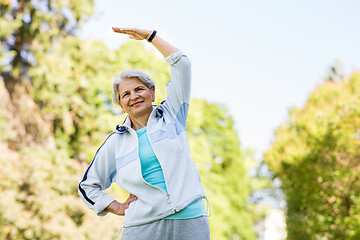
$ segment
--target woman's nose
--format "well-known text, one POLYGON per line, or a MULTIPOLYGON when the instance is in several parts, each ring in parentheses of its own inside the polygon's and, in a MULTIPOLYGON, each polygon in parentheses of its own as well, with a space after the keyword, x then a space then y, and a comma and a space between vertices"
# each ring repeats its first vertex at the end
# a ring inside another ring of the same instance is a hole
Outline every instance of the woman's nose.
POLYGON ((139 95, 135 92, 131 92, 130 95, 130 99, 136 99, 138 96, 139 95))

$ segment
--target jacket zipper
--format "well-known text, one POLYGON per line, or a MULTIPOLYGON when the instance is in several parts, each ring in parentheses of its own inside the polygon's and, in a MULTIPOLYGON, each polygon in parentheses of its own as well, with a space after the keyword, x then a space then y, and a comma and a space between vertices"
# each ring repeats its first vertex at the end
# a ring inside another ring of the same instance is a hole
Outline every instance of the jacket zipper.
MULTIPOLYGON (((165 174, 164 168, 163 167, 158 157, 157 157, 152 144, 150 140, 149 135, 146 133, 148 139, 150 144, 157 159, 159 163, 162 170, 163 175, 164 177, 164 181, 167 192, 166 192, 162 189, 158 187, 160 189, 167 195, 167 199, 166 201, 168 204, 171 203, 170 197, 169 190, 166 179, 165 174)), ((154 187, 156 187, 155 185, 154 187)))
MULTIPOLYGON (((166 203, 167 202, 169 204, 171 203, 170 196, 169 192, 165 192, 162 188, 149 184, 147 181, 146 182, 142 175, 142 172, 140 159, 139 157, 140 171, 140 175, 143 182, 148 185, 154 188, 156 188, 162 191, 167 197, 166 203)), ((147 137, 152 148, 156 157, 157 158, 163 173, 165 185, 166 186, 166 190, 168 191, 168 188, 165 177, 164 169, 161 163, 157 157, 155 153, 154 149, 150 141, 150 139, 147 133, 146 132, 147 137)), ((137 149, 139 149, 139 143, 137 140, 137 149)))

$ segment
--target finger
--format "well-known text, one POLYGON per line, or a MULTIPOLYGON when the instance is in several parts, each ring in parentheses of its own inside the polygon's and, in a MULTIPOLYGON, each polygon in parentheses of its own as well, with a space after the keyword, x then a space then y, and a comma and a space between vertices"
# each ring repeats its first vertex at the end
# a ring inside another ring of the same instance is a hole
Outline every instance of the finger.
POLYGON ((132 31, 129 29, 124 28, 112 27, 113 31, 116 32, 120 33, 127 34, 131 33, 132 31))
POLYGON ((125 200, 128 201, 126 200, 132 199, 136 196, 135 195, 129 194, 129 197, 125 200))
POLYGON ((124 31, 120 29, 114 29, 114 32, 125 34, 131 34, 128 32, 124 31))
POLYGON ((137 32, 139 30, 135 28, 123 27, 118 28, 123 31, 133 32, 137 32))
POLYGON ((130 197, 132 198, 129 197, 127 201, 129 203, 133 202, 133 201, 137 200, 137 197, 130 197))
POLYGON ((116 27, 112 27, 113 31, 117 32, 121 32, 121 29, 116 27))
POLYGON ((129 198, 131 201, 134 201, 138 199, 136 196, 133 196, 129 198))
POLYGON ((117 29, 119 31, 126 33, 133 32, 137 32, 133 30, 135 29, 127 28, 114 28, 117 29))

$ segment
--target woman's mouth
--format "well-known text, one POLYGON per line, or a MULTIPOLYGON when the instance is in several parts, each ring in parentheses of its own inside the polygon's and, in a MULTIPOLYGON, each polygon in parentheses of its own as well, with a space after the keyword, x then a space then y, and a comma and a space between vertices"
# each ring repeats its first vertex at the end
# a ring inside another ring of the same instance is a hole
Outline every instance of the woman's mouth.
POLYGON ((137 102, 131 105, 131 107, 135 107, 139 106, 144 102, 142 101, 138 102, 137 102))

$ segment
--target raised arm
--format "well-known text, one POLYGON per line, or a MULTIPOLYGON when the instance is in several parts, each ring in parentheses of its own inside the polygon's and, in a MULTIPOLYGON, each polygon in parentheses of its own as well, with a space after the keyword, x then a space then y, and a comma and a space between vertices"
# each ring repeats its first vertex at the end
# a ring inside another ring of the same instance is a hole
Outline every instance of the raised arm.
MULTIPOLYGON (((183 52, 179 50, 156 34, 155 35, 150 42, 160 51, 171 68, 171 81, 167 85, 167 95, 166 102, 163 106, 170 110, 174 116, 179 117, 181 116, 183 126, 186 126, 186 119, 188 111, 188 106, 190 101, 191 83, 191 62, 183 52)), ((153 35, 154 31, 134 28, 119 28, 113 27, 113 30, 116 32, 128 35, 131 39, 138 40, 147 40, 153 35)))
MULTIPOLYGON (((140 40, 147 40, 150 38, 154 31, 153 30, 149 30, 133 28, 121 28, 114 27, 112 28, 114 32, 120 33, 128 35, 131 39, 140 40)), ((151 42, 160 52, 165 58, 172 54, 177 52, 177 48, 176 48, 172 45, 166 41, 157 34, 155 34, 155 35, 151 41, 151 42)))

